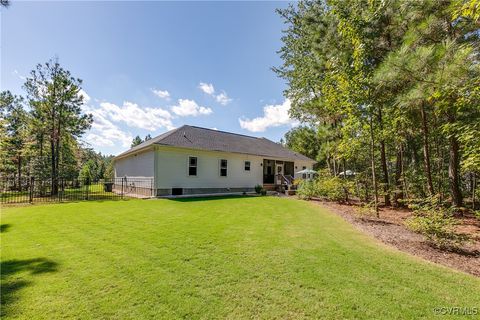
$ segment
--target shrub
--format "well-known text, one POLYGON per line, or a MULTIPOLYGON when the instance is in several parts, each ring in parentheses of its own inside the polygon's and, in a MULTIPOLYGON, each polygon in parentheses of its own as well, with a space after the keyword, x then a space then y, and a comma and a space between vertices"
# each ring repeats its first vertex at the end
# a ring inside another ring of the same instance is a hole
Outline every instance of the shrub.
POLYGON ((267 190, 266 190, 262 188, 261 191, 260 190, 262 196, 265 196, 267 194, 267 190))
POLYGON ((337 177, 320 177, 320 178, 317 184, 318 186, 318 195, 326 198, 333 201, 342 201, 345 197, 345 192, 343 182, 341 178, 337 177))
POLYGON ((474 216, 478 219, 480 220, 480 210, 476 210, 478 211, 474 211, 474 216))
POLYGON ((363 217, 368 216, 372 216, 376 215, 375 206, 374 200, 370 202, 366 203, 356 209, 356 212, 358 216, 363 217))
POLYGON ((254 188, 256 193, 259 194, 260 194, 263 188, 261 185, 257 184, 254 188))
POLYGON ((299 185, 296 193, 299 198, 302 199, 308 200, 317 195, 317 190, 316 181, 314 180, 302 180, 299 185))
POLYGON ((406 226, 411 230, 425 236, 430 243, 441 248, 457 248, 470 239, 466 234, 460 234, 455 231, 457 221, 453 216, 451 210, 439 205, 438 200, 434 197, 432 198, 428 198, 427 201, 422 204, 416 204, 415 207, 414 215, 405 222, 406 226))
POLYGON ((293 185, 296 186, 297 186, 304 180, 300 178, 297 178, 293 180, 293 185))
POLYGON ((330 200, 335 201, 339 201, 348 200, 348 195, 353 193, 354 187, 354 182, 350 180, 332 176, 328 173, 323 173, 321 172, 318 178, 314 180, 304 180, 299 183, 297 193, 298 196, 303 199, 310 199, 313 197, 321 197, 330 200))
POLYGON ((90 162, 86 162, 88 163, 84 164, 79 173, 79 175, 78 179, 88 185, 89 185, 92 179, 92 175, 91 164, 90 162))

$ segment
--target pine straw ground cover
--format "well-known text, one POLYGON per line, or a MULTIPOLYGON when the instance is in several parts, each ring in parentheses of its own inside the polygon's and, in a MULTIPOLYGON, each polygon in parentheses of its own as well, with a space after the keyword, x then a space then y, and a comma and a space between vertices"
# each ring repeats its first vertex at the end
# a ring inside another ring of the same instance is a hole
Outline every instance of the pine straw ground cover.
POLYGON ((373 236, 383 242, 400 250, 433 262, 437 263, 469 273, 474 275, 480 278, 480 221, 470 214, 456 217, 459 224, 457 227, 457 232, 467 234, 470 240, 458 248, 447 249, 438 248, 427 241, 425 237, 408 229, 404 224, 412 215, 412 211, 407 209, 382 207, 379 218, 369 215, 363 215, 359 214, 359 207, 358 203, 343 204, 331 202, 319 201, 315 202, 338 214, 357 228, 373 236))

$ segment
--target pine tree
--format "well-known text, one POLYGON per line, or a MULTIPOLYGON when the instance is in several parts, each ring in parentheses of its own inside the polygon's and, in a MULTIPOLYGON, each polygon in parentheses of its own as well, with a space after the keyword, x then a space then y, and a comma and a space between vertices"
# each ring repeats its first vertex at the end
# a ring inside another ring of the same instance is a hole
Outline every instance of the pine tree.
POLYGON ((81 107, 83 103, 83 97, 79 93, 82 81, 71 76, 70 72, 62 68, 57 59, 53 59, 44 64, 39 64, 31 73, 24 86, 27 92, 29 102, 38 132, 38 145, 40 160, 47 151, 44 147, 48 141, 48 149, 50 176, 52 188, 52 194, 58 193, 58 183, 59 173, 62 166, 66 159, 63 157, 62 150, 67 150, 68 143, 75 142, 90 127, 92 120, 92 116, 82 113, 81 107))

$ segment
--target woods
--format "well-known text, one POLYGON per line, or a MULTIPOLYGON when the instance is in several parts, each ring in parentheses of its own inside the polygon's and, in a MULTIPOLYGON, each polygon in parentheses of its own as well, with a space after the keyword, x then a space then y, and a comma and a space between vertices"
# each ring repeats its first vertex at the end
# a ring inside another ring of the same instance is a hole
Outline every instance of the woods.
POLYGON ((52 194, 58 193, 58 179, 71 179, 78 178, 82 168, 88 168, 93 178, 100 179, 112 174, 112 169, 110 164, 111 156, 106 157, 91 150, 81 142, 81 135, 90 128, 92 121, 92 116, 82 112, 83 98, 81 91, 82 80, 73 77, 70 72, 61 67, 57 59, 52 59, 46 63, 37 65, 27 78, 24 85, 25 97, 13 95, 10 91, 4 91, 0 93, 1 144, 0 165, 1 177, 12 178, 16 181, 16 188, 21 191, 22 187, 22 177, 34 176, 38 179, 51 181, 52 194))
MULTIPOLYGON (((476 181, 480 172, 480 128, 479 1, 355 1, 333 0, 329 1, 302 1, 284 10, 278 10, 286 25, 279 54, 284 64, 274 68, 277 75, 287 81, 288 87, 284 94, 292 101, 291 116, 307 123, 319 140, 321 148, 312 143, 309 152, 316 154, 316 158, 334 177, 347 170, 355 172, 356 194, 367 202, 373 202, 376 210, 379 203, 400 206, 408 200, 433 196, 456 207, 468 206, 473 208, 480 192, 476 181), (366 189, 362 196, 360 186, 366 189)), ((298 152, 302 152, 294 138, 294 129, 286 137, 286 143, 298 152)))

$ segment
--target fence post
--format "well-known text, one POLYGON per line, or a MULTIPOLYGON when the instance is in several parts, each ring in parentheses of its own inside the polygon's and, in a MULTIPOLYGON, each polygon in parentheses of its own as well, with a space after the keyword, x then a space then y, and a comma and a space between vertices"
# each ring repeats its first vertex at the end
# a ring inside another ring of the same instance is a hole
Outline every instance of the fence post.
POLYGON ((33 201, 34 184, 34 177, 32 177, 34 176, 30 177, 29 196, 29 202, 32 203, 33 201))
POLYGON ((60 189, 59 192, 59 197, 60 201, 63 201, 64 199, 65 185, 64 187, 65 183, 65 178, 60 178, 59 189, 60 189))
POLYGON ((121 187, 121 197, 123 200, 124 192, 124 181, 125 177, 120 178, 122 179, 121 182, 122 180, 121 187))
POLYGON ((86 189, 85 188, 86 192, 86 200, 88 200, 89 192, 89 188, 90 180, 91 179, 87 178, 84 180, 86 189))
POLYGON ((56 180, 57 196, 57 201, 60 202, 61 202, 61 186, 60 188, 61 182, 61 178, 57 178, 56 180))

